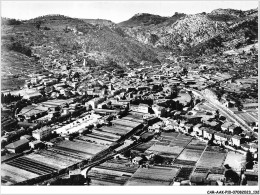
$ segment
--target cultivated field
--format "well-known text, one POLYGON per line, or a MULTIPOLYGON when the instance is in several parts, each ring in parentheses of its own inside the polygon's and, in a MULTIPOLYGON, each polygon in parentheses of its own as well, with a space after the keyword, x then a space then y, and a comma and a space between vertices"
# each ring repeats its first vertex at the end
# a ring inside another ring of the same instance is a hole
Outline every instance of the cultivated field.
POLYGON ((121 176, 115 175, 104 173, 99 173, 101 172, 94 170, 96 171, 90 171, 88 175, 90 177, 91 181, 91 185, 100 185, 105 184, 103 185, 108 184, 115 185, 124 185, 127 181, 130 178, 126 176, 121 176))
POLYGON ((61 147, 77 151, 85 153, 88 155, 94 155, 103 150, 107 148, 106 146, 103 146, 91 143, 85 142, 74 141, 70 141, 64 140, 64 141, 59 143, 58 146, 61 147))
POLYGON ((197 166, 204 167, 210 167, 208 168, 215 167, 222 167, 224 161, 226 157, 226 153, 222 153, 212 152, 205 151, 202 155, 201 159, 198 161, 197 166))
POLYGON ((170 185, 175 177, 179 170, 178 168, 166 168, 152 167, 152 168, 145 169, 147 168, 139 168, 134 174, 131 178, 126 184, 127 185, 170 185))
POLYGON ((67 167, 68 164, 66 162, 58 160, 58 159, 53 158, 49 158, 43 155, 38 154, 34 153, 30 154, 27 157, 27 158, 36 160, 37 161, 42 162, 49 165, 50 166, 54 167, 58 169, 62 169, 67 167))
POLYGON ((2 185, 7 185, 14 184, 20 182, 25 181, 29 179, 35 178, 41 176, 39 175, 25 170, 6 164, 2 164, 1 167, 1 179, 2 185))
POLYGON ((203 151, 201 150, 200 150, 184 149, 184 150, 177 159, 184 160, 194 161, 198 161, 203 151))
POLYGON ((183 149, 183 147, 181 146, 177 146, 161 145, 160 143, 156 143, 156 144, 150 147, 146 152, 151 152, 163 155, 167 155, 169 157, 175 158, 183 149))

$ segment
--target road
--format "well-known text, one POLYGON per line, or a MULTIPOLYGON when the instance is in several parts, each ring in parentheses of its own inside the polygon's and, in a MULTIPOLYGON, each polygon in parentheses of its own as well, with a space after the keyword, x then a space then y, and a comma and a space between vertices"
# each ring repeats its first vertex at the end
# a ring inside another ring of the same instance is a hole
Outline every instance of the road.
POLYGON ((250 126, 248 125, 240 118, 233 113, 232 112, 232 111, 227 108, 223 106, 219 103, 207 97, 201 92, 197 90, 193 89, 186 89, 191 91, 197 95, 199 95, 209 102, 212 106, 213 107, 219 110, 225 117, 239 125, 244 131, 252 133, 255 137, 258 137, 258 134, 252 130, 250 126))

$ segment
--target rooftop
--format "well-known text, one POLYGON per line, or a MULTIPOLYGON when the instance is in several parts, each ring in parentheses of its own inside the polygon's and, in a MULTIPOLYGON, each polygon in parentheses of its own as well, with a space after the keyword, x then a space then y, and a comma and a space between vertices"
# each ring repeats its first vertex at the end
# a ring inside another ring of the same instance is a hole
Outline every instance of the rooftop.
POLYGON ((9 149, 14 149, 19 147, 30 142, 30 141, 26 139, 22 139, 20 140, 19 140, 9 144, 6 146, 5 147, 9 149))

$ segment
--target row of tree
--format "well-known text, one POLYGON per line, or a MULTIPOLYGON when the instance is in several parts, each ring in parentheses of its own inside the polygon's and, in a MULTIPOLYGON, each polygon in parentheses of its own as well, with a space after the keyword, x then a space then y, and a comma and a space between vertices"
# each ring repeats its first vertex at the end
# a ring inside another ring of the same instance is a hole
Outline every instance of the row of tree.
POLYGON ((6 95, 5 96, 2 92, 1 97, 1 101, 2 105, 4 103, 11 103, 12 102, 21 100, 22 98, 20 95, 20 93, 18 96, 12 95, 9 93, 6 95))

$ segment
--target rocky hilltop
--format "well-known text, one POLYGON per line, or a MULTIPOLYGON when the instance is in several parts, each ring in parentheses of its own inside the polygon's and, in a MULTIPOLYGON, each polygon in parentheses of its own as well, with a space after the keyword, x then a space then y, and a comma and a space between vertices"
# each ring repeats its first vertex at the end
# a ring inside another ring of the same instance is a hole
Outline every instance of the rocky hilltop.
POLYGON ((126 21, 119 23, 118 25, 122 27, 132 27, 139 26, 143 27, 151 25, 156 25, 161 23, 167 20, 168 18, 169 17, 164 17, 157 15, 150 14, 146 13, 137 13, 139 14, 135 14, 133 17, 126 21))
MULTIPOLYGON (((155 22, 149 21, 150 25, 143 26, 143 15, 135 16, 127 21, 118 24, 123 28, 125 33, 138 41, 152 46, 156 48, 161 48, 177 52, 187 52, 187 50, 193 50, 203 44, 210 45, 220 41, 216 46, 230 45, 237 46, 236 44, 240 42, 241 46, 247 43, 248 39, 257 39, 257 28, 258 22, 257 9, 254 9, 246 11, 227 9, 218 9, 213 11, 210 13, 201 13, 192 15, 188 15, 176 13, 171 17, 167 18, 160 22, 155 22), (130 26, 125 24, 132 23, 134 17, 135 25, 130 26), (221 40, 217 37, 222 37, 222 40, 221 40), (230 42, 236 42, 235 45, 230 42), (140 24, 136 24, 138 20, 140 24), (237 42, 238 39, 241 40, 237 42)), ((219 51, 219 49, 214 46, 212 49, 219 51)), ((156 18, 151 16, 148 18, 156 18)))

